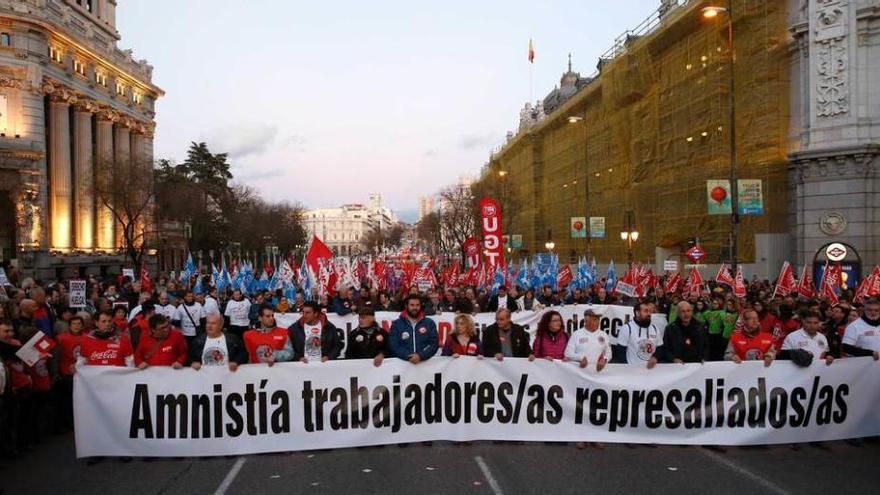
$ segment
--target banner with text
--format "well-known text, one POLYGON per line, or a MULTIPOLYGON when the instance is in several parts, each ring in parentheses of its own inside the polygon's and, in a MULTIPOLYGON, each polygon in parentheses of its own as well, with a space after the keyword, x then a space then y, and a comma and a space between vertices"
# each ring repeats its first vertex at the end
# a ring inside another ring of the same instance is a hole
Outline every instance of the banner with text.
POLYGON ((592 365, 582 369, 575 363, 541 360, 456 358, 437 357, 416 365, 390 358, 377 368, 368 360, 241 366, 234 374, 221 366, 200 369, 81 367, 75 376, 74 399, 77 456, 204 456, 321 449, 439 440, 599 441, 603 442, 747 445, 831 440, 880 435, 880 363, 870 358, 844 358, 829 366, 817 360, 810 368, 800 368, 788 362, 776 362, 766 369, 761 362, 660 365, 650 371, 644 366, 611 364, 599 373, 592 365))

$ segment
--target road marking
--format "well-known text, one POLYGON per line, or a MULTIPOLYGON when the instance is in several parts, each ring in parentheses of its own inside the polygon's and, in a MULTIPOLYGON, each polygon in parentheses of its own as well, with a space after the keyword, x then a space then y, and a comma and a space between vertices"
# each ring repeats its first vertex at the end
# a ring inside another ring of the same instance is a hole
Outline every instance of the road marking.
POLYGON ((707 456, 719 463, 743 476, 750 479, 769 491, 781 495, 788 495, 789 492, 767 479, 747 469, 724 456, 707 450, 702 448, 697 449, 707 456))
POLYGON ((488 466, 485 462, 481 456, 475 456, 474 459, 480 468, 494 495, 504 495, 497 481, 492 474, 488 466))
POLYGON ((234 480, 241 469, 246 460, 246 457, 239 457, 230 470, 220 485, 214 493, 214 495, 225 495, 227 490, 234 480))

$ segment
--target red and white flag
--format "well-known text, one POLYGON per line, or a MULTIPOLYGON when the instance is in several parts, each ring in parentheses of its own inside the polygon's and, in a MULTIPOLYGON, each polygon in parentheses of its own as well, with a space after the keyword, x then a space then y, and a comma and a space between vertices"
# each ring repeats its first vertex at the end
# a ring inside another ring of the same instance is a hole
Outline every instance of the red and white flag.
POLYGON ((676 272, 669 275, 666 280, 664 284, 664 291, 669 294, 677 292, 680 288, 683 282, 683 280, 679 272, 676 272))
POLYGON ((41 331, 37 331, 15 354, 20 359, 28 366, 31 367, 44 356, 48 354, 55 346, 55 342, 41 331))
POLYGON ((773 295, 774 299, 777 295, 786 296, 797 288, 797 282, 794 277, 793 270, 789 262, 787 260, 783 265, 780 272, 773 295))
POLYGON ((562 288, 567 286, 573 279, 573 274, 569 265, 567 263, 560 267, 557 276, 557 288, 561 290, 562 288))
POLYGON ((831 266, 827 260, 823 270, 823 274, 820 283, 819 292, 820 296, 827 297, 830 304, 837 304, 839 300, 835 291, 840 285, 840 265, 838 264, 831 266))
POLYGON ((745 285, 744 278, 741 266, 737 266, 736 274, 733 286, 733 292, 735 296, 742 299, 746 297, 747 290, 745 285))
POLYGON ((699 271, 696 267, 692 267, 691 271, 689 272, 685 287, 685 291, 690 295, 692 293, 698 293, 701 291, 701 287, 705 284, 699 271))
POLYGON ((734 280, 730 273, 729 269, 726 263, 722 263, 722 264, 717 273, 715 279, 716 283, 727 285, 729 288, 733 288, 734 284, 734 280))
POLYGON ((799 280, 797 288, 797 292, 799 296, 809 299, 815 298, 815 290, 808 265, 805 265, 802 270, 800 279, 799 280))

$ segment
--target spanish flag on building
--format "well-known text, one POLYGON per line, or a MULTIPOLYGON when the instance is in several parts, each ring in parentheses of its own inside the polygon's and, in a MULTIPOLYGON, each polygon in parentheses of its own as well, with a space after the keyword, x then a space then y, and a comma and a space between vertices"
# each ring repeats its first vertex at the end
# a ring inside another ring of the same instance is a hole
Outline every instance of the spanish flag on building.
POLYGON ((528 60, 531 64, 532 63, 534 62, 535 54, 533 43, 531 38, 529 41, 528 54, 528 60))

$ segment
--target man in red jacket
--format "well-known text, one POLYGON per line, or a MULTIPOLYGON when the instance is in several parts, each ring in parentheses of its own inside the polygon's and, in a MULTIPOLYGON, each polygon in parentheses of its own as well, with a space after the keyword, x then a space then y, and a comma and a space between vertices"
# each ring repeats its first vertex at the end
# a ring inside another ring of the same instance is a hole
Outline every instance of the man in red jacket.
POLYGON ((770 366, 775 358, 776 350, 774 346, 774 338, 772 333, 761 331, 759 316, 756 311, 749 309, 742 313, 744 328, 740 331, 735 331, 730 337, 727 349, 725 353, 725 360, 732 361, 738 363, 749 360, 763 360, 766 367, 770 366))
POLYGON ((133 350, 128 336, 116 332, 113 325, 113 312, 106 310, 98 314, 95 325, 95 330, 83 337, 80 347, 80 356, 77 364, 107 366, 133 366, 133 350))
POLYGON ((154 314, 148 318, 149 332, 141 335, 139 343, 134 355, 135 363, 139 369, 144 369, 150 366, 170 366, 176 369, 180 369, 184 366, 187 356, 187 346, 182 333, 173 328, 165 316, 160 314, 154 314))

